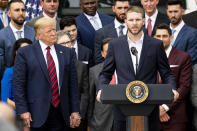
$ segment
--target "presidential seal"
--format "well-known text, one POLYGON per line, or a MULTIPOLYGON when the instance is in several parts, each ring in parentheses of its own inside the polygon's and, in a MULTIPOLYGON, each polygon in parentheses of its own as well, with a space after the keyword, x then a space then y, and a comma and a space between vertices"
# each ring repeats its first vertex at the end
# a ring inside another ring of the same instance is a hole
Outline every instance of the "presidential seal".
POLYGON ((130 82, 127 87, 126 90, 126 95, 129 100, 134 103, 140 103, 144 102, 147 98, 148 97, 148 93, 149 93, 147 85, 141 81, 132 81, 134 82, 130 82))

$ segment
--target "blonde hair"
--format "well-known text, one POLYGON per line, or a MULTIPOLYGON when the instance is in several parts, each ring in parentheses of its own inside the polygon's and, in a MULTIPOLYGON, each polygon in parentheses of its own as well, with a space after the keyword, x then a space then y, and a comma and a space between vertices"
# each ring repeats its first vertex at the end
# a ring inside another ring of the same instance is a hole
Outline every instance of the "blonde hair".
POLYGON ((55 27, 56 23, 55 20, 54 20, 51 18, 43 17, 37 20, 36 21, 34 25, 34 28, 35 34, 39 34, 41 29, 42 29, 49 26, 54 25, 55 27))
POLYGON ((127 14, 133 12, 140 13, 142 16, 142 18, 145 18, 144 10, 140 7, 138 6, 132 6, 127 10, 126 15, 127 18, 127 14))

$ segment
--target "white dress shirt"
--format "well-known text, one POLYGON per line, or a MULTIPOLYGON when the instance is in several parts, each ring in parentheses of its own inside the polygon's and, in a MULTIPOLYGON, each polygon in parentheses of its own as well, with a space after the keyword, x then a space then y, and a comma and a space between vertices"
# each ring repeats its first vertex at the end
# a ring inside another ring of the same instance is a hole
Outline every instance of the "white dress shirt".
POLYGON ((118 36, 121 35, 119 33, 120 31, 119 27, 120 25, 124 25, 125 27, 123 30, 123 34, 126 35, 127 33, 127 29, 128 29, 125 23, 124 24, 120 23, 117 19, 114 19, 114 23, 116 31, 118 36))
POLYGON ((171 31, 172 29, 176 30, 174 34, 173 39, 175 41, 180 31, 185 24, 183 20, 182 20, 180 24, 175 28, 172 28, 171 23, 170 26, 171 31))
POLYGON ((19 30, 14 27, 10 21, 10 26, 14 34, 16 40, 18 40, 19 39, 17 33, 15 32, 20 31, 22 31, 21 35, 23 39, 24 37, 24 26, 21 26, 23 27, 19 30))
POLYGON ((158 14, 158 10, 156 9, 155 13, 150 17, 148 16, 145 12, 145 26, 147 29, 148 23, 148 22, 149 17, 151 20, 152 32, 156 21, 156 19, 158 14))
POLYGON ((142 33, 142 35, 140 39, 141 40, 138 40, 135 44, 134 42, 130 40, 128 36, 127 37, 129 48, 129 49, 131 56, 132 60, 135 73, 136 73, 136 56, 132 54, 131 49, 133 47, 135 47, 138 52, 138 67, 139 65, 141 53, 143 42, 144 37, 144 33, 142 33))
POLYGON ((97 24, 98 23, 97 27, 98 25, 99 29, 102 28, 102 23, 99 16, 97 12, 96 12, 95 16, 91 16, 84 13, 84 14, 87 18, 93 27, 96 28, 93 20, 92 19, 96 20, 97 24))
MULTIPOLYGON (((54 45, 53 45, 51 46, 50 47, 50 54, 51 54, 55 64, 57 77, 58 83, 59 88, 60 88, 60 87, 59 84, 59 65, 57 56, 56 51, 54 45)), ((44 56, 47 67, 48 67, 47 62, 47 58, 46 53, 47 55, 47 49, 45 49, 49 46, 47 45, 43 42, 40 40, 39 41, 42 51, 43 55, 44 56)), ((60 89, 59 89, 59 91, 60 93, 60 89)))

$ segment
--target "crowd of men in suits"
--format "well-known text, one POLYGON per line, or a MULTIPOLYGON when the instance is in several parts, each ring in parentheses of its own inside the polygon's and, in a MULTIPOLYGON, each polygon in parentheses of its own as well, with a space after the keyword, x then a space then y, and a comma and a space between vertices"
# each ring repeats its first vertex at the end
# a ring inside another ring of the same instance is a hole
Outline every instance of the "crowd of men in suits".
POLYGON ((174 95, 174 101, 170 104, 163 104, 156 107, 148 118, 148 127, 150 131, 193 131, 197 130, 197 118, 196 114, 197 104, 197 89, 196 85, 197 71, 197 33, 196 11, 192 13, 185 15, 181 0, 168 0, 166 7, 166 14, 161 13, 157 8, 158 0, 141 0, 142 7, 132 6, 131 0, 114 0, 112 7, 114 17, 98 12, 98 0, 80 0, 80 5, 82 12, 78 17, 68 16, 58 19, 57 12, 59 5, 59 0, 41 0, 40 4, 43 8, 43 13, 39 16, 27 22, 25 20, 26 12, 24 2, 20 0, 0 0, 0 79, 2 79, 5 69, 10 66, 11 60, 11 54, 15 41, 22 38, 27 38, 34 43, 17 51, 14 67, 13 84, 13 90, 16 107, 16 114, 20 116, 24 121, 25 125, 32 131, 40 131, 44 130, 59 131, 67 130, 80 131, 122 131, 126 130, 126 118, 117 106, 101 103, 100 96, 102 93, 101 84, 126 84, 137 79, 149 84, 171 84, 174 95), (136 63, 136 58, 131 51, 132 46, 137 50, 139 63, 136 63), (135 64, 139 64, 137 69, 135 64))

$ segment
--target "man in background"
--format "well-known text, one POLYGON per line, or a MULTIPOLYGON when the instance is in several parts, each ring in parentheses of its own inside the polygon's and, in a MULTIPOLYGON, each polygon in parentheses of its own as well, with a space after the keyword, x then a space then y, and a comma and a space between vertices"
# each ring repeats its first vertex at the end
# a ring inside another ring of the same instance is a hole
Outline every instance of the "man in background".
POLYGON ((163 23, 169 24, 169 20, 167 16, 168 15, 163 14, 157 10, 157 6, 159 2, 159 0, 141 0, 141 3, 145 11, 145 27, 148 31, 148 35, 150 36, 154 36, 153 35, 152 33, 155 27, 160 24, 163 23))
POLYGON ((56 22, 56 30, 59 30, 60 28, 59 26, 60 18, 57 17, 57 13, 59 5, 59 0, 40 0, 40 3, 43 9, 43 13, 39 16, 35 18, 32 19, 26 23, 28 25, 32 27, 34 27, 34 24, 39 18, 46 17, 54 19, 56 22))
POLYGON ((83 12, 78 16, 76 17, 76 21, 78 33, 78 39, 81 43, 83 45, 87 47, 93 51, 94 49, 95 31, 103 27, 108 24, 109 24, 113 21, 113 17, 100 13, 97 11, 98 7, 98 0, 80 0, 80 6, 83 12))
MULTIPOLYGON (((156 38, 163 41, 163 43, 167 57, 168 57, 168 62, 176 80, 176 88, 179 94, 179 97, 177 101, 167 105, 165 104, 161 105, 160 108, 160 125, 161 131, 187 131, 186 126, 188 119, 186 108, 187 99, 189 92, 192 79, 192 69, 191 58, 188 53, 185 52, 177 49, 171 46, 170 44, 173 38, 171 35, 171 30, 168 25, 164 24, 157 25, 153 33, 155 38, 156 38)), ((158 80, 160 84, 163 81, 159 80, 158 80)))
POLYGON ((102 28, 97 31, 96 32, 95 36, 94 53, 94 58, 95 64, 98 64, 104 61, 104 59, 101 55, 100 45, 101 45, 103 39, 110 37, 111 38, 116 38, 120 36, 128 34, 127 33, 127 26, 126 26, 124 21, 125 17, 125 14, 127 10, 130 6, 130 0, 114 0, 114 2, 112 8, 113 11, 115 15, 115 18, 113 22, 102 28))
MULTIPOLYGON (((90 94, 88 112, 88 123, 90 127, 90 131, 110 131, 114 128, 112 128, 113 122, 113 106, 109 104, 105 104, 99 103, 96 99, 96 85, 98 81, 99 74, 101 73, 103 66, 104 62, 100 63, 91 68, 90 67, 89 76, 89 87, 90 85, 89 94, 90 94)), ((100 49, 102 57, 105 58, 107 54, 109 41, 113 39, 111 38, 106 38, 102 41, 100 49)))
POLYGON ((8 26, 10 20, 7 15, 7 12, 8 0, 0 0, 0 30, 3 28, 8 26))

